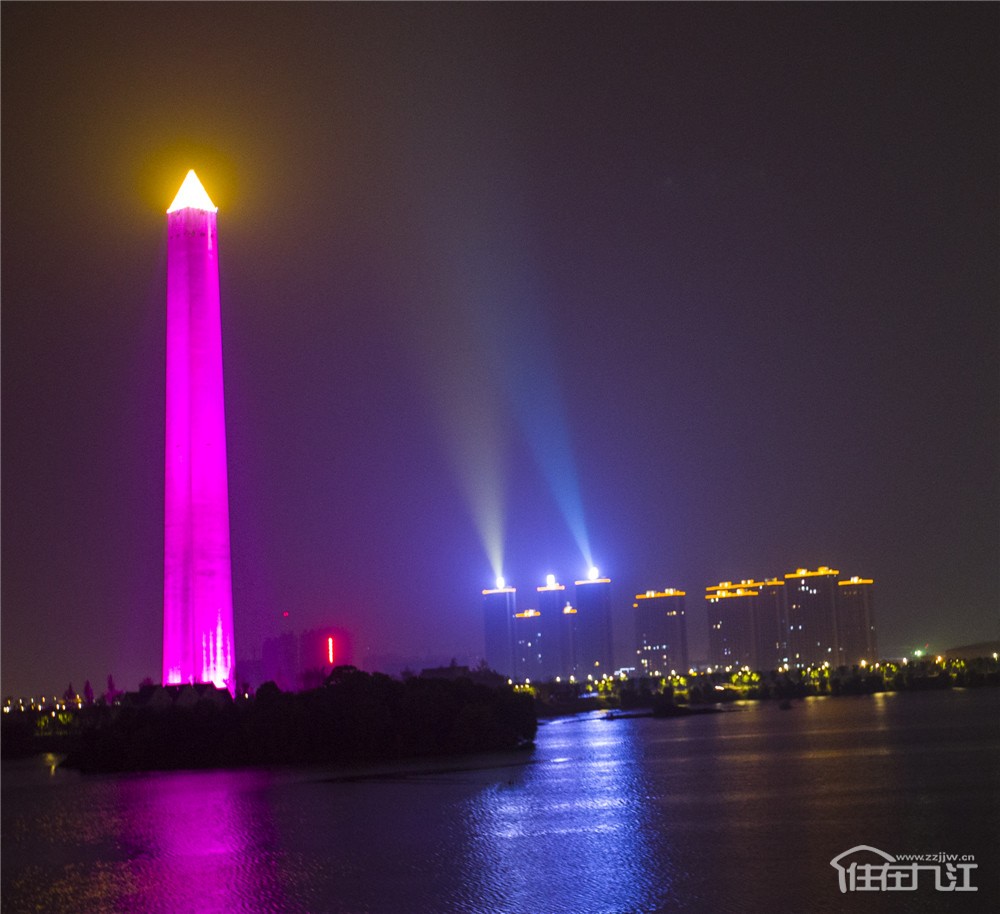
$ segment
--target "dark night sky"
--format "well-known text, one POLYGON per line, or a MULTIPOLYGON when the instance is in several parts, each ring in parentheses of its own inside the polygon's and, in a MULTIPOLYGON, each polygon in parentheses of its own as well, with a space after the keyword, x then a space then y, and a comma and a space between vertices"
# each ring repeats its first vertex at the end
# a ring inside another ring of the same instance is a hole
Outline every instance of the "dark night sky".
POLYGON ((472 660, 481 650, 480 595, 494 576, 482 539, 503 541, 505 575, 526 595, 551 571, 570 582, 585 569, 575 530, 585 530, 595 562, 613 578, 620 622, 640 589, 685 587, 694 657, 706 651, 705 586, 823 564, 874 578, 883 652, 945 647, 998 637, 1000 533, 998 499, 998 6, 994 4, 573 5, 3 4, 2 13, 2 693, 26 694, 115 677, 123 687, 160 672, 166 206, 192 166, 219 207, 235 610, 239 654, 252 655, 288 609, 296 629, 335 623, 353 632, 356 662, 387 653, 472 660))

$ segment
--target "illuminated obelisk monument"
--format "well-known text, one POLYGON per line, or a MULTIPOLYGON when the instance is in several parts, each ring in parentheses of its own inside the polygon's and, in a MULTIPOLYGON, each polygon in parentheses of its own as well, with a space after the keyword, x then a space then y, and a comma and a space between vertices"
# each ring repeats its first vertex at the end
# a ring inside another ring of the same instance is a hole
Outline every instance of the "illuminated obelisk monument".
POLYGON ((209 683, 234 691, 234 656, 227 467, 223 385, 217 223, 217 210, 193 171, 189 171, 168 212, 167 336, 166 341, 166 410, 163 677, 164 684, 209 683))

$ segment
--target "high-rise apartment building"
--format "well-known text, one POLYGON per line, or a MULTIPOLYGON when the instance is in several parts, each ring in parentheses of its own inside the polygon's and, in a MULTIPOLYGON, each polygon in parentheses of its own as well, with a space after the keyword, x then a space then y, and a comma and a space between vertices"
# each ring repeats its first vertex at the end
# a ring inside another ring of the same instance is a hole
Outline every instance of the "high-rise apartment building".
POLYGON ((634 611, 637 671, 645 675, 660 676, 688 670, 689 662, 686 633, 685 606, 685 591, 669 588, 662 591, 649 591, 635 596, 634 611))
POLYGON ((568 601, 565 586, 557 582, 555 575, 547 575, 546 584, 537 588, 538 611, 540 615, 538 622, 542 642, 541 659, 541 674, 544 679, 568 677, 575 663, 575 624, 576 610, 568 601))
POLYGON ((515 613, 512 630, 513 634, 514 667, 513 678, 519 681, 541 681, 547 678, 543 657, 543 651, 545 647, 540 610, 529 608, 515 613))
POLYGON ((838 665, 852 666, 857 665, 862 661, 871 662, 879 658, 872 598, 874 580, 853 576, 848 579, 838 581, 837 598, 838 665))
POLYGON ((564 629, 573 641, 572 656, 572 668, 566 669, 566 675, 575 675, 578 679, 592 676, 596 679, 606 674, 610 676, 613 672, 612 613, 611 580, 601 576, 595 567, 587 580, 575 581, 575 611, 573 624, 564 629))
POLYGON ((514 650, 514 626, 516 610, 516 588, 507 587, 502 580, 498 580, 496 588, 483 590, 483 604, 485 639, 485 659, 488 666, 505 677, 512 677, 515 673, 514 650))
POLYGON ((736 585, 729 581, 707 588, 706 598, 709 616, 709 663, 714 666, 733 667, 751 666, 755 664, 753 612, 754 600, 759 593, 746 582, 736 585))
POLYGON ((783 664, 787 653, 787 643, 785 625, 785 586, 782 578, 772 577, 757 581, 752 581, 749 585, 757 592, 753 600, 753 657, 752 668, 756 670, 772 670, 783 664))
POLYGON ((837 612, 837 577, 840 572, 824 565, 813 571, 802 568, 784 575, 785 586, 788 663, 792 668, 828 663, 833 667, 838 666, 837 612))
POLYGON ((576 581, 576 605, 567 598, 567 588, 556 580, 555 575, 548 575, 545 584, 536 588, 536 606, 520 611, 515 608, 515 588, 503 587, 483 591, 487 642, 487 661, 495 670, 518 680, 583 679, 611 674, 613 669, 610 580, 594 573, 585 581, 576 581), (506 655, 510 657, 505 670, 500 668, 506 655))
POLYGON ((839 571, 822 565, 816 570, 800 568, 779 578, 745 579, 738 583, 726 582, 707 588, 706 598, 709 617, 709 663, 714 666, 747 666, 760 670, 774 669, 785 664, 792 668, 829 664, 832 668, 877 659, 877 642, 872 604, 872 580, 858 577, 837 581, 839 571))
POLYGON ((745 579, 737 583, 725 582, 707 588, 706 597, 709 615, 709 663, 714 666, 747 666, 756 670, 775 669, 784 662, 784 582, 776 577, 762 580, 745 579))

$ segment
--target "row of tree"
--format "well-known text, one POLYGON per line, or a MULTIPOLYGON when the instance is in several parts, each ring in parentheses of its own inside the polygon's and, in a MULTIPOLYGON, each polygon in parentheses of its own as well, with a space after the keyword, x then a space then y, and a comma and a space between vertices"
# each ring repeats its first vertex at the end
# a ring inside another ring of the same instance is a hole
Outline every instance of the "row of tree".
MULTIPOLYGON (((66 703, 75 703, 80 700, 86 707, 95 704, 95 694, 89 679, 85 681, 82 693, 77 693, 71 681, 63 694, 63 698, 66 703)), ((112 673, 107 676, 107 689, 97 700, 109 705, 113 704, 125 694, 123 690, 117 688, 112 673)), ((139 685, 153 684, 152 678, 148 677, 139 685)))
POLYGON ((254 765, 351 763, 404 759, 413 757, 510 750, 530 743, 538 726, 531 697, 515 693, 511 688, 480 685, 466 679, 449 680, 414 677, 403 682, 382 674, 369 674, 348 666, 335 669, 322 687, 298 693, 281 692, 272 682, 261 686, 253 699, 222 704, 203 701, 190 708, 128 706, 98 709, 84 719, 65 764, 86 771, 121 771, 254 765))

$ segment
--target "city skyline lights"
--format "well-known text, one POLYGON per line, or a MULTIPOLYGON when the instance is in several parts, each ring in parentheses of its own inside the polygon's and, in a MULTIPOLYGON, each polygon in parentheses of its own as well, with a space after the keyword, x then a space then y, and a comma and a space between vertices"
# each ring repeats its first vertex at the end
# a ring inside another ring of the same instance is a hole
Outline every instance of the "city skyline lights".
MULTIPOLYGON (((497 671, 520 681, 558 679, 590 670, 590 662, 580 665, 583 657, 601 658, 593 665, 606 673, 616 667, 625 672, 633 663, 642 674, 689 667, 689 652, 684 590, 672 587, 635 594, 631 623, 612 599, 611 580, 592 566, 585 579, 575 581, 575 599, 568 600, 554 573, 547 574, 545 584, 536 587, 536 605, 518 613, 515 588, 484 590, 485 658, 497 671)), ((838 582, 839 571, 823 564, 813 571, 801 566, 781 577, 743 578, 737 583, 727 580, 704 588, 709 665, 758 669, 799 668, 820 664, 835 668, 876 661, 880 657, 872 599, 873 579, 854 575, 838 582)))
MULTIPOLYGON (((707 654, 702 585, 825 562, 876 582, 880 650, 894 657, 996 639, 1000 499, 996 335, 998 200, 985 194, 997 161, 995 5, 441 4, 5 4, 3 11, 2 539, 3 691, 24 695, 113 676, 125 688, 162 673, 165 433, 163 284, 168 244, 164 213, 192 165, 224 219, 220 290, 235 660, 252 660, 285 625, 350 631, 356 664, 446 662, 481 652, 480 591, 503 577, 525 611, 548 573, 556 572, 570 601, 593 565, 611 579, 617 604, 651 587, 687 589, 691 656, 707 654), (295 61, 260 78, 259 61, 295 61)), ((217 610, 201 653, 219 655, 217 610)))

